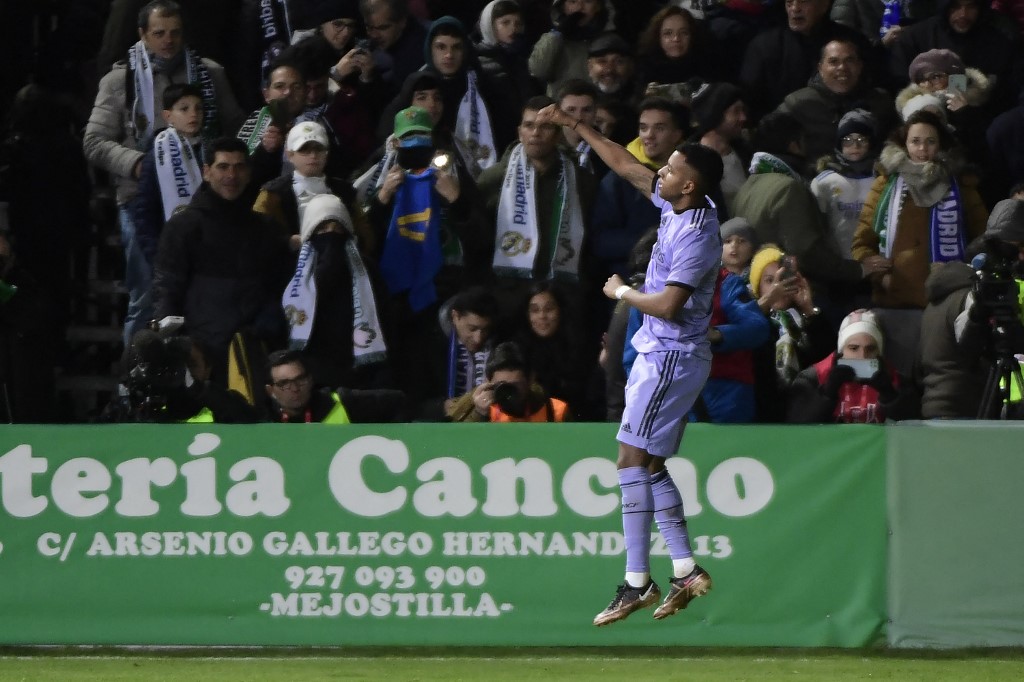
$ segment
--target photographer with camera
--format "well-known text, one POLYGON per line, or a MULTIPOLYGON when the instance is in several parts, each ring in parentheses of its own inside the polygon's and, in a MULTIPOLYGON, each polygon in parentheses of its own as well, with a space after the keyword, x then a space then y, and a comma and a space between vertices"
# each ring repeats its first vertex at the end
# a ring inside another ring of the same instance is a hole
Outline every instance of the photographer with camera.
MULTIPOLYGON (((1016 363, 1015 354, 1024 351, 1024 329, 1020 299, 1021 261, 1024 243, 1024 201, 1008 199, 997 203, 988 219, 985 235, 969 246, 969 253, 979 253, 971 263, 948 263, 932 272, 925 283, 929 301, 922 318, 918 381, 922 389, 922 417, 930 419, 992 417, 991 412, 979 416, 979 406, 995 397, 999 384, 985 389, 991 364, 985 360, 1004 361, 1003 370, 1011 370, 1016 363)), ((1009 392, 1010 401, 1019 403, 1020 395, 1011 381, 1009 392)))
POLYGON ((846 315, 839 329, 836 351, 800 373, 792 384, 789 393, 787 423, 882 423, 888 420, 912 419, 919 417, 919 403, 916 393, 883 358, 884 341, 882 333, 874 315, 871 311, 861 309, 846 315))
POLYGON ((485 370, 486 382, 457 400, 450 413, 452 422, 565 422, 569 413, 566 402, 548 396, 540 386, 533 381, 532 371, 519 347, 514 342, 506 342, 498 345, 491 354, 485 370))

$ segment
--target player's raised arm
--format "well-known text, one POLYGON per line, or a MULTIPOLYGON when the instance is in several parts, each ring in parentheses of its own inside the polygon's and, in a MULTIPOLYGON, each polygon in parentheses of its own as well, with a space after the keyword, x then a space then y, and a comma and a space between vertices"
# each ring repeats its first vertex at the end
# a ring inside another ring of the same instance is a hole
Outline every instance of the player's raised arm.
POLYGON ((650 195, 656 173, 642 164, 629 152, 623 147, 608 139, 585 123, 561 110, 557 104, 552 104, 538 111, 536 120, 538 124, 547 123, 570 127, 586 141, 611 170, 629 182, 646 196, 650 195))

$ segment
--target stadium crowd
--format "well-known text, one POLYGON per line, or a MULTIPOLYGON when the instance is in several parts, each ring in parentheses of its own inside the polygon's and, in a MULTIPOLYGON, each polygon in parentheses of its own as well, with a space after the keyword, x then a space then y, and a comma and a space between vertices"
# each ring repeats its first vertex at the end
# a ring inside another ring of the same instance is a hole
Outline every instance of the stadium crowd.
POLYGON ((70 263, 88 227, 93 186, 107 182, 115 191, 127 296, 121 388, 104 418, 167 421, 618 421, 641 313, 603 297, 601 286, 613 273, 642 288, 660 217, 647 196, 609 170, 572 128, 537 122, 539 112, 552 104, 624 146, 656 171, 682 142, 698 142, 721 154, 725 175, 712 197, 722 224, 722 263, 711 313, 712 373, 690 419, 720 423, 828 423, 976 417, 994 356, 1024 351, 1017 299, 1008 340, 992 332, 1006 316, 975 290, 972 259, 999 244, 1024 261, 1024 2, 1010 0, 401 0, 58 0, 5 5, 5 70, 0 95, 7 113, 0 157, 0 379, 5 422, 52 421, 54 385, 73 287, 70 263))

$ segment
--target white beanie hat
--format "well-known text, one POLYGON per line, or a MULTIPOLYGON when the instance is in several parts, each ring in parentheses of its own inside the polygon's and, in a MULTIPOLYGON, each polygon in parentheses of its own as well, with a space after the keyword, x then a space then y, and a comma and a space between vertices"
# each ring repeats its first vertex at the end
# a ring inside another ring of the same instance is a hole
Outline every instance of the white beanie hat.
POLYGON ((906 102, 900 112, 901 116, 904 122, 914 113, 923 109, 931 107, 939 116, 944 124, 947 123, 946 116, 946 109, 944 103, 940 98, 933 94, 927 93, 922 93, 911 98, 906 102))
POLYGON ((850 337, 859 333, 866 333, 876 341, 880 355, 884 349, 884 338, 874 313, 865 309, 860 309, 851 313, 844 318, 840 326, 837 343, 837 353, 841 353, 850 337))
POLYGON ((339 198, 331 194, 320 194, 313 197, 306 206, 300 230, 300 237, 302 242, 306 242, 313 234, 317 227, 328 220, 337 220, 350 234, 354 232, 352 220, 348 211, 339 198))

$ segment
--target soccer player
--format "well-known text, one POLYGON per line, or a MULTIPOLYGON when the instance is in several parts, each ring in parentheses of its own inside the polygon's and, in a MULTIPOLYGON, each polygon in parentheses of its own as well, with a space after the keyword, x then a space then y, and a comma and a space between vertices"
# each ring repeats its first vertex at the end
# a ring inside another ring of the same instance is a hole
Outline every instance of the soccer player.
POLYGON ((635 611, 655 604, 661 597, 660 589, 650 576, 650 531, 652 516, 668 546, 673 565, 669 594, 653 614, 657 620, 673 614, 710 590, 713 580, 693 559, 680 494, 665 465, 665 460, 678 451, 687 415, 701 391, 710 372, 711 354, 708 333, 714 287, 722 251, 716 207, 705 194, 720 183, 723 171, 722 159, 716 151, 699 144, 683 144, 672 153, 665 166, 656 172, 638 162, 628 151, 552 104, 537 113, 537 121, 572 127, 612 170, 643 192, 650 192, 651 201, 661 210, 661 223, 642 292, 631 288, 617 275, 610 276, 602 290, 607 297, 621 299, 645 314, 642 326, 631 341, 638 352, 626 386, 626 404, 618 434, 618 467, 626 548, 626 575, 613 600, 593 621, 598 627, 622 620, 635 611))

